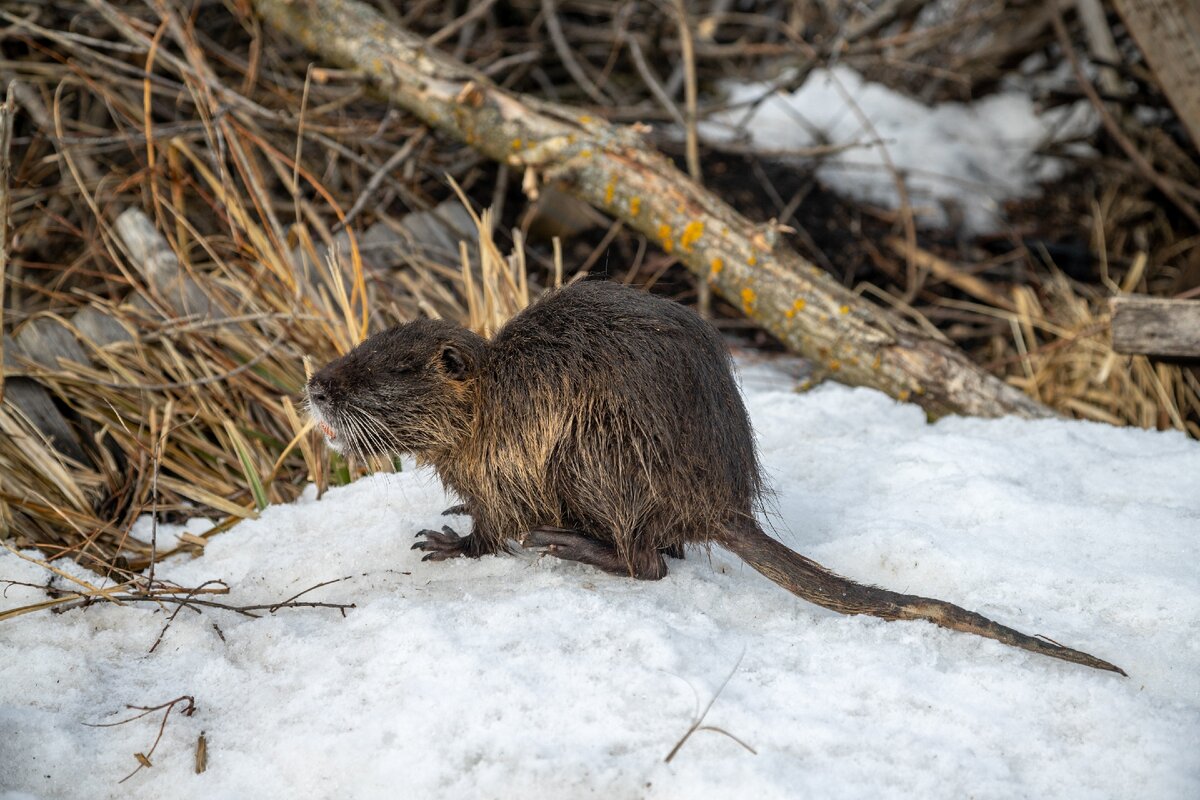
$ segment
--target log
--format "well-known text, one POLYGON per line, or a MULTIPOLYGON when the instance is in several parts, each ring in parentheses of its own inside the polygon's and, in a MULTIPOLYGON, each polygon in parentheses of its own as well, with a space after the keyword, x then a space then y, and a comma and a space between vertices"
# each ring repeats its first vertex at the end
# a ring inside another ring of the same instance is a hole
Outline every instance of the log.
POLYGON ((1119 353, 1172 357, 1200 358, 1200 300, 1180 300, 1143 296, 1123 296, 1110 299, 1113 350, 1119 353))
MULTIPOLYGON (((16 408, 32 426, 41 432, 59 453, 81 464, 88 465, 90 462, 75 431, 57 406, 48 390, 31 378, 23 376, 13 376, 6 381, 4 397, 0 404, 16 408)), ((9 354, 35 360, 24 353, 17 342, 5 335, 0 338, 0 344, 9 354)))
POLYGON ((91 363, 86 352, 69 328, 53 316, 42 316, 31 320, 21 328, 15 338, 16 345, 24 356, 47 370, 58 371, 64 368, 60 363, 60 359, 82 365, 91 363))
POLYGON ((1195 0, 1114 0, 1114 4, 1155 75, 1164 93, 1186 128, 1195 146, 1200 149, 1200 70, 1200 4, 1195 0))
POLYGON ((145 212, 138 208, 129 208, 117 215, 115 227, 131 256, 132 263, 143 275, 152 294, 163 306, 164 310, 176 317, 221 318, 225 315, 199 282, 185 271, 169 244, 145 212))
MULTIPOLYGON (((377 222, 356 237, 359 252, 367 268, 381 274, 387 269, 400 266, 409 261, 431 260, 454 263, 459 259, 458 241, 473 234, 475 227, 470 216, 456 197, 426 211, 410 213, 401 218, 395 228, 384 222, 377 222)), ((290 253, 292 267, 303 276, 302 284, 309 292, 328 286, 330 279, 327 261, 331 247, 323 243, 314 243, 316 261, 303 245, 295 246, 290 253)), ((350 263, 351 251, 349 234, 344 230, 333 235, 332 244, 341 265, 350 263)), ((477 247, 469 247, 472 262, 478 262, 477 247)), ((352 290, 347 277, 346 292, 352 290)))
POLYGON ((121 342, 130 342, 134 340, 134 336, 123 324, 113 317, 95 306, 89 305, 78 312, 72 317, 71 322, 74 327, 95 346, 101 348, 121 342))
POLYGON ((926 334, 896 314, 876 306, 847 289, 783 243, 775 226, 754 224, 688 178, 645 140, 643 128, 612 125, 580 110, 503 90, 483 75, 446 55, 358 0, 250 0, 257 12, 270 24, 336 65, 358 70, 378 92, 441 131, 464 142, 488 157, 525 171, 525 185, 535 192, 541 181, 556 182, 591 205, 622 220, 680 258, 689 269, 793 350, 817 362, 830 377, 843 383, 873 387, 901 400, 913 400, 934 417, 946 414, 1052 416, 1054 412, 972 363, 961 351, 926 334))

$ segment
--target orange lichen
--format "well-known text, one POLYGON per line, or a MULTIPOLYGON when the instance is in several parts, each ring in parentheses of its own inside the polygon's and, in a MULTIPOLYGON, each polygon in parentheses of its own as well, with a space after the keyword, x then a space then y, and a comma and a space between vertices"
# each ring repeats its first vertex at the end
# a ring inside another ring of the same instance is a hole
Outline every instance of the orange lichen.
POLYGON ((665 252, 669 253, 673 251, 672 231, 670 226, 664 223, 658 226, 658 237, 665 252))
POLYGON ((639 215, 641 204, 641 198, 636 196, 635 196, 630 199, 630 213, 633 217, 639 215))
POLYGON ((748 313, 751 309, 756 299, 756 295, 753 289, 747 287, 740 292, 744 310, 748 313))
POLYGON ((794 303, 791 309, 786 312, 785 316, 790 319, 794 317, 796 314, 804 309, 806 305, 806 301, 802 298, 798 298, 794 303))
POLYGON ((909 390, 905 389, 901 390, 897 393, 897 398, 902 402, 907 402, 910 396, 909 390))
POLYGON ((723 270, 724 264, 723 260, 719 257, 714 257, 711 261, 711 274, 714 276, 719 274, 723 270))
POLYGON ((758 262, 757 256, 752 254, 748 257, 747 263, 751 266, 755 266, 758 262))
POLYGON ((612 178, 606 186, 605 191, 605 205, 612 205, 615 195, 616 183, 616 179, 612 178))
POLYGON ((680 240, 681 247, 686 251, 690 252, 694 244, 702 237, 704 230, 704 222, 697 220, 693 220, 686 225, 680 240))
POLYGON ((835 372, 840 370, 841 366, 840 362, 836 359, 834 359, 829 362, 829 367, 830 371, 835 372))
POLYGON ((839 313, 844 315, 849 313, 850 309, 851 308, 847 305, 844 304, 839 307, 839 313))
POLYGON ((515 151, 519 151, 522 147, 522 140, 518 138, 514 138, 511 142, 511 148, 515 151))

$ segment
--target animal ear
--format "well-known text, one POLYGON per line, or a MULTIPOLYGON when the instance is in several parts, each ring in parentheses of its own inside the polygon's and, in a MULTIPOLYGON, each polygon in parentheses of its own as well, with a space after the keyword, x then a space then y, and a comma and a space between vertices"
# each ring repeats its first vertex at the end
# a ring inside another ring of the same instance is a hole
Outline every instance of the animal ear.
POLYGON ((452 345, 447 345, 441 351, 440 358, 443 369, 449 378, 457 380, 464 378, 468 372, 468 367, 465 356, 459 349, 452 345))

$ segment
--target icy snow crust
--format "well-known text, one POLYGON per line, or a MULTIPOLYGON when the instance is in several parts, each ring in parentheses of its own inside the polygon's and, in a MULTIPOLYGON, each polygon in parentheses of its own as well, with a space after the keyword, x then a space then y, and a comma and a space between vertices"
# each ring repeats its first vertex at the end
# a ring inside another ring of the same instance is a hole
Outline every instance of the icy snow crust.
MULTIPOLYGON (((353 576, 308 597, 358 604, 344 619, 336 611, 288 610, 255 621, 224 612, 181 613, 155 653, 147 654, 165 619, 150 608, 103 605, 0 623, 0 789, 0 796, 58 798, 442 797, 611 798, 841 797, 846 798, 1200 798, 1200 446, 1184 437, 1076 422, 951 419, 927 426, 920 411, 870 391, 830 386, 799 396, 770 368, 750 367, 742 378, 776 497, 776 529, 789 544, 844 574, 887 587, 942 598, 1112 660, 1130 672, 1127 680, 926 625, 839 616, 796 600, 724 552, 691 552, 660 582, 633 582, 548 558, 514 557, 423 564, 409 546, 416 530, 444 523, 438 512, 451 501, 427 470, 380 476, 263 514, 212 540, 203 559, 169 561, 159 572, 188 586, 219 577, 232 585, 231 603, 272 602, 326 579, 353 576), (127 716, 124 704, 154 705, 194 694, 197 714, 171 718, 150 768, 117 785, 155 738, 158 717, 115 728, 85 727, 127 716), (757 749, 754 755, 719 733, 699 730, 668 765, 663 760, 741 657, 741 663, 706 719, 757 749), (193 752, 201 730, 208 738, 208 771, 193 775, 193 752)), ((0 577, 40 583, 46 574, 7 553, 0 555, 0 577)), ((3 609, 44 599, 38 591, 13 585, 0 600, 3 609)))
POLYGON ((1039 183, 1061 177, 1065 168, 1062 160, 1038 156, 1036 150, 1047 142, 1089 134, 1099 123, 1087 102, 1039 112, 1026 90, 1007 90, 969 104, 945 103, 930 107, 878 83, 867 82, 850 67, 814 70, 799 89, 791 93, 776 92, 763 98, 770 90, 769 83, 725 83, 728 103, 734 107, 701 125, 701 134, 712 141, 747 138, 750 144, 765 151, 798 150, 824 144, 846 148, 820 158, 817 176, 833 189, 855 199, 895 209, 902 204, 888 160, 903 177, 917 224, 943 228, 950 219, 946 207, 954 207, 967 233, 988 233, 1001 227, 1001 205, 1005 200, 1035 195, 1039 183))

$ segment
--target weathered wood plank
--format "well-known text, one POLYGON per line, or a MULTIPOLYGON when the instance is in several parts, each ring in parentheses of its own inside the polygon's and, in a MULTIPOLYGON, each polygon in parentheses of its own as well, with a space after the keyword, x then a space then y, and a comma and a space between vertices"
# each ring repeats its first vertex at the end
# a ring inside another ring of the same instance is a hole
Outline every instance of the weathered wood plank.
POLYGON ((123 324, 104 311, 94 306, 87 306, 74 315, 71 321, 72 325, 96 347, 103 347, 120 342, 132 341, 134 336, 123 324))
POLYGON ((1200 358, 1200 300, 1178 300, 1141 296, 1123 296, 1111 299, 1113 349, 1118 353, 1200 358))
POLYGON ((186 272, 166 240, 155 227, 153 222, 140 208, 128 208, 116 218, 116 230, 130 253, 132 262, 145 278, 154 296, 170 312, 177 317, 218 318, 225 316, 219 306, 196 280, 186 272))
POLYGON ((45 316, 32 319, 22 327, 15 337, 17 345, 25 356, 48 370, 55 371, 62 369, 59 359, 85 365, 90 363, 87 353, 71 331, 55 317, 45 316))
MULTIPOLYGON (((74 430, 53 401, 51 394, 33 379, 22 376, 12 376, 6 382, 3 402, 17 409, 32 425, 43 433, 59 453, 82 464, 90 463, 74 430)), ((0 343, 11 356, 25 356, 19 344, 7 336, 3 336, 0 343)), ((15 362, 16 358, 10 358, 10 362, 15 362)))
POLYGON ((1165 94, 1187 129, 1195 145, 1200 148, 1200 46, 1200 3, 1196 0, 1114 0, 1114 4, 1155 74, 1165 94))

